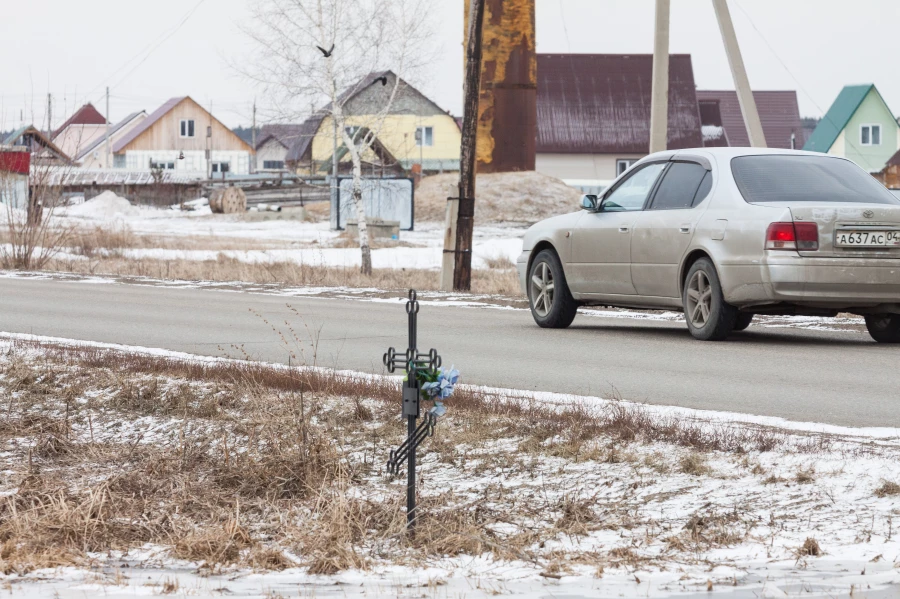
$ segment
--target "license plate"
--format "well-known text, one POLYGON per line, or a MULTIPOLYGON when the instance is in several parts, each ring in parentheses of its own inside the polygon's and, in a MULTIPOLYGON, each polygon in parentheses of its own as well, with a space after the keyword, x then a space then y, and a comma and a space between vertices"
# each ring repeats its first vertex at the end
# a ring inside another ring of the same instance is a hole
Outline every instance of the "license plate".
POLYGON ((835 232, 835 245, 839 247, 896 247, 900 246, 900 231, 872 230, 865 231, 857 230, 840 230, 835 232))

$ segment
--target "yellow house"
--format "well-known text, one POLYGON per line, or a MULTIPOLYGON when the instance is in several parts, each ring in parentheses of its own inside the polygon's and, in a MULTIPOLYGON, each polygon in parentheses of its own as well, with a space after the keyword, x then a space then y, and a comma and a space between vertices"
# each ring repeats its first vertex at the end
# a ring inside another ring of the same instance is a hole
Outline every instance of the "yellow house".
MULTIPOLYGON (((371 129, 377 132, 377 143, 364 157, 366 171, 398 174, 412 170, 416 164, 425 172, 455 171, 459 169, 461 133, 455 118, 402 79, 388 115, 384 116, 378 114, 388 102, 390 94, 397 79, 393 72, 374 73, 341 96, 347 127, 371 129)), ((331 118, 323 108, 301 125, 300 132, 285 158, 286 165, 301 174, 316 175, 330 173, 335 145, 337 145, 341 173, 349 169, 349 159, 339 135, 335 144, 335 131, 331 118)))

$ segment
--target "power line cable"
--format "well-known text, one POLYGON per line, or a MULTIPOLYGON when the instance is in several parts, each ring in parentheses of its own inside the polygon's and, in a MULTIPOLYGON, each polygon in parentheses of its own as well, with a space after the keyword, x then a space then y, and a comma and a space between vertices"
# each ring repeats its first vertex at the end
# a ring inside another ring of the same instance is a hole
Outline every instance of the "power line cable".
POLYGON ((199 0, 181 19, 172 31, 165 35, 160 39, 157 36, 157 41, 151 43, 126 62, 85 96, 89 97, 98 89, 103 87, 117 74, 142 55, 144 55, 142 59, 136 64, 123 76, 113 84, 108 87, 114 87, 120 84, 148 59, 158 48, 180 30, 206 0, 199 0))
MULTIPOLYGON (((778 54, 766 37, 760 30, 747 12, 738 0, 734 0, 734 3, 742 13, 772 54, 806 97, 823 115, 822 119, 827 121, 839 131, 843 128, 833 121, 805 88, 778 54)), ((861 153, 861 151, 853 142, 845 136, 845 143, 849 144, 856 152, 861 153)))

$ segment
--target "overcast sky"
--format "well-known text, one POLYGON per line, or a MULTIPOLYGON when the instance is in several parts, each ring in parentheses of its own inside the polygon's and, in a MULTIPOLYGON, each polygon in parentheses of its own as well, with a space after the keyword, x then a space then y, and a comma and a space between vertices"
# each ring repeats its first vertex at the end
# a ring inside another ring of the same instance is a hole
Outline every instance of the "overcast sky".
MULTIPOLYGON (((91 100, 105 114, 104 87, 111 86, 111 114, 114 121, 137 109, 151 111, 171 96, 190 95, 206 106, 212 103, 214 114, 230 126, 250 124, 252 103, 258 92, 231 66, 245 58, 249 45, 237 25, 249 17, 248 0, 155 0, 151 2, 112 0, 31 0, 27 2, 5 2, 0 28, 3 58, 0 62, 0 130, 19 126, 21 114, 26 122, 45 123, 46 94, 53 94, 53 120, 56 125, 75 107, 91 100)), ((796 89, 802 115, 821 116, 844 84, 875 83, 896 115, 900 113, 900 84, 897 37, 900 3, 896 0, 728 0, 753 89, 796 89)), ((652 53, 654 0, 537 0, 537 43, 539 52, 610 53, 652 53)), ((710 0, 672 0, 670 52, 692 54, 695 81, 700 89, 734 88, 710 0)), ((463 0, 435 0, 436 46, 442 49, 437 62, 420 85, 438 104, 456 114, 461 111, 463 0)))

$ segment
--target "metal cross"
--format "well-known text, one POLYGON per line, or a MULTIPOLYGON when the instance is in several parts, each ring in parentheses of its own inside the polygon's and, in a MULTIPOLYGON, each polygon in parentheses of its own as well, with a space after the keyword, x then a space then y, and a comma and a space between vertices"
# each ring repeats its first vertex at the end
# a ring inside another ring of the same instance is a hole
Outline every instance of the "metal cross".
POLYGON ((415 526, 416 484, 416 449, 420 443, 433 434, 437 419, 432 413, 426 413, 422 423, 417 426, 416 421, 420 414, 420 391, 416 374, 417 369, 435 369, 441 367, 441 358, 433 348, 425 354, 417 351, 417 315, 419 311, 419 304, 415 290, 410 290, 406 307, 409 339, 407 351, 400 354, 391 346, 383 357, 383 362, 389 372, 394 373, 397 368, 405 368, 407 375, 402 387, 402 415, 407 417, 407 439, 396 449, 391 451, 387 465, 388 473, 398 474, 404 461, 408 463, 407 498, 407 526, 411 529, 415 526))

